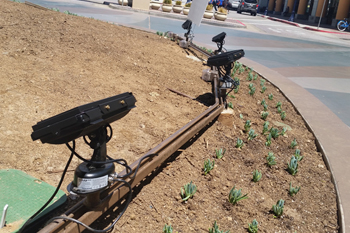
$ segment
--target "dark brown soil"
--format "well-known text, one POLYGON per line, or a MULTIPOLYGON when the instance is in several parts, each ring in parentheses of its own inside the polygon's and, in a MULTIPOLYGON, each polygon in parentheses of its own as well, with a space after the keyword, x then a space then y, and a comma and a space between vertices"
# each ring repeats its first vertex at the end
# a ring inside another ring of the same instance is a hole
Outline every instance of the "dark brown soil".
MULTIPOLYGON (((5 0, 0 0, 0 153, 0 169, 19 169, 56 187, 70 152, 64 145, 50 145, 31 140, 31 126, 42 120, 80 105, 125 92, 133 92, 137 100, 137 107, 122 119, 112 124, 114 131, 113 139, 108 143, 108 154, 114 158, 123 158, 131 163, 208 108, 203 104, 170 92, 169 87, 195 97, 202 96, 211 90, 211 86, 200 79, 203 67, 202 63, 186 57, 190 52, 183 50, 174 42, 150 33, 122 27, 92 19, 68 15, 56 12, 40 10, 26 5, 5 0)), ((259 232, 338 232, 336 196, 330 173, 327 169, 316 147, 314 136, 310 133, 301 117, 278 89, 267 82, 265 93, 260 93, 260 77, 255 81, 247 81, 248 71, 236 76, 241 79, 240 91, 228 100, 233 103, 234 123, 228 126, 216 121, 193 141, 176 154, 135 192, 135 197, 113 232, 161 232, 164 224, 171 224, 176 232, 207 232, 216 220, 221 230, 235 232, 247 232, 248 223, 256 219, 259 223, 259 232), (284 124, 290 127, 285 136, 278 137, 269 148, 265 146, 266 136, 262 135, 263 121, 260 117, 263 108, 259 102, 264 98, 268 105, 270 127, 282 129, 284 124), (304 158, 299 164, 298 172, 294 177, 285 170, 295 150, 288 147, 295 138, 304 158), (179 190, 191 180, 199 188, 192 199, 182 203, 179 190), (234 186, 250 197, 233 205, 228 202, 228 194, 234 186), (275 218, 270 208, 280 199, 285 200, 284 213, 281 218, 275 218), (251 141, 247 141, 247 134, 243 132, 245 120, 251 120, 253 129, 260 135, 251 141), (207 175, 203 176, 203 163, 208 158, 215 161, 215 168, 207 175), (270 167, 266 166, 266 155, 271 151, 276 157, 277 165, 270 167), (288 115, 283 122, 275 107, 278 101, 282 102, 282 108, 288 115), (301 186, 299 193, 292 197, 288 195, 290 181, 294 186, 301 186), (256 183, 252 181, 252 172, 256 169, 262 172, 262 179, 256 183), (215 149, 226 148, 226 153, 222 159, 215 158, 215 149), (248 94, 248 83, 253 83, 257 89, 253 97, 248 94), (242 149, 234 148, 238 137, 244 140, 245 144, 242 149), (270 93, 274 96, 273 100, 267 100, 270 93)), ((63 191, 73 177, 73 171, 80 161, 75 157, 62 187, 63 191)), ((77 141, 77 150, 86 158, 90 158, 91 152, 81 140, 77 141)), ((112 220, 100 220, 96 227, 106 227, 112 220)))

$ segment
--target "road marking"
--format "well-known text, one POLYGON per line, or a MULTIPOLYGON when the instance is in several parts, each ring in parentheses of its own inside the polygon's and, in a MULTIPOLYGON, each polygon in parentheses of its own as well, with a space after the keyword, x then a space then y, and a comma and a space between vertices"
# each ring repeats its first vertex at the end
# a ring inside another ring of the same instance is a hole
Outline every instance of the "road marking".
POLYGON ((303 32, 298 31, 294 30, 285 30, 288 32, 298 34, 305 35, 305 33, 303 32))
POLYGON ((281 30, 279 29, 268 28, 269 30, 279 33, 281 33, 281 30))

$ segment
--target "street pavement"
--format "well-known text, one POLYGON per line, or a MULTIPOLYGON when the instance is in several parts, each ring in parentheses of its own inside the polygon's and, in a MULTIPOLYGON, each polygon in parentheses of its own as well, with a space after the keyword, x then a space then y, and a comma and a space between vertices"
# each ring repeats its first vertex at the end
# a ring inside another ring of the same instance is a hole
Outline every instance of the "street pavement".
MULTIPOLYGON (((292 102, 303 117, 318 140, 320 150, 324 155, 324 159, 328 168, 332 173, 338 197, 341 232, 350 232, 350 170, 350 163, 348 157, 350 149, 350 66, 349 62, 350 54, 350 32, 340 33, 336 30, 297 23, 292 23, 272 16, 268 17, 261 15, 255 17, 247 14, 238 14, 231 10, 225 23, 214 20, 203 20, 201 26, 194 28, 194 43, 207 48, 216 49, 216 45, 211 42, 212 37, 224 31, 227 33, 224 47, 228 50, 245 49, 245 57, 241 62, 253 68, 277 86, 292 102)), ((106 5, 74 0, 61 0, 57 2, 50 0, 31 0, 31 2, 50 8, 57 8, 61 11, 67 10, 76 14, 148 31, 172 31, 180 35, 185 33, 181 26, 187 17, 179 14, 150 10, 146 12, 116 5, 106 5)))

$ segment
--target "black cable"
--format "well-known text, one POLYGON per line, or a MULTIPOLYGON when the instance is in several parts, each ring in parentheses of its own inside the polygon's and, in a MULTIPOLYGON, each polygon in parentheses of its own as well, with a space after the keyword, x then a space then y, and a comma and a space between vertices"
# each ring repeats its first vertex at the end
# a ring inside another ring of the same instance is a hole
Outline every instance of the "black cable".
POLYGON ((64 216, 58 216, 53 218, 48 222, 50 222, 56 219, 62 219, 71 221, 83 226, 84 227, 89 230, 93 232, 100 233, 104 233, 112 229, 122 216, 125 212, 127 208, 131 201, 132 197, 132 190, 131 185, 127 182, 121 179, 117 179, 114 181, 119 181, 124 183, 129 189, 129 195, 126 203, 124 208, 117 218, 112 224, 111 226, 110 226, 106 229, 102 230, 98 230, 94 229, 78 220, 76 220, 76 219, 64 216))
MULTIPOLYGON (((93 161, 87 160, 80 156, 75 150, 75 140, 72 140, 73 146, 72 148, 69 144, 70 143, 66 143, 66 146, 70 149, 71 153, 70 157, 62 174, 61 179, 54 193, 48 201, 33 215, 28 219, 18 232, 21 233, 24 229, 31 221, 37 215, 49 204, 56 195, 59 189, 62 184, 63 180, 69 166, 74 155, 85 162, 100 164, 105 164, 115 162, 121 165, 126 167, 127 170, 131 170, 125 175, 119 177, 113 181, 118 181, 124 183, 129 189, 129 195, 126 203, 124 208, 119 215, 115 221, 107 229, 103 230, 97 230, 92 228, 78 220, 64 216, 58 216, 53 218, 48 222, 51 222, 56 219, 62 219, 71 221, 81 225, 87 229, 93 232, 100 233, 104 233, 112 229, 122 216, 125 212, 132 199, 132 189, 130 184, 126 181, 118 178, 124 178, 128 177, 132 173, 132 169, 127 164, 126 160, 122 159, 112 159, 111 157, 107 156, 110 160, 106 161, 93 161)), ((129 179, 134 179, 140 167, 142 161, 145 159, 158 154, 154 153, 155 154, 150 154, 146 155, 139 161, 138 165, 135 170, 134 174, 129 179)))
MULTIPOLYGON (((124 208, 117 218, 112 224, 111 226, 106 229, 102 230, 100 230, 94 229, 78 220, 64 216, 58 216, 53 218, 48 222, 50 222, 56 219, 62 219, 71 221, 81 225, 87 229, 93 232, 100 233, 104 233, 112 229, 122 216, 124 214, 130 203, 132 198, 132 189, 130 183, 129 183, 126 181, 118 178, 125 178, 131 174, 129 173, 123 176, 117 176, 119 177, 114 181, 119 181, 124 183, 124 184, 128 186, 129 190, 129 195, 126 203, 124 208)), ((140 168, 141 162, 145 159, 155 155, 159 155, 156 153, 152 153, 154 154, 150 154, 146 155, 141 159, 140 160, 137 167, 136 168, 134 174, 130 179, 134 179, 137 173, 139 168, 140 168)), ((72 151, 73 154, 75 154, 75 151, 72 151)))
POLYGON ((66 145, 71 152, 77 157, 81 160, 87 163, 93 164, 97 164, 99 165, 103 164, 114 163, 114 162, 119 164, 125 167, 127 171, 126 177, 127 176, 129 176, 132 172, 132 170, 130 166, 128 166, 126 160, 122 159, 113 159, 107 155, 107 156, 109 160, 103 161, 94 161, 88 160, 84 158, 80 155, 67 143, 66 144, 66 145))
MULTIPOLYGON (((58 185, 52 196, 50 198, 38 211, 29 218, 19 230, 18 233, 21 233, 24 229, 25 227, 29 225, 34 218, 43 210, 46 208, 46 207, 52 200, 56 195, 60 188, 64 179, 66 173, 73 157, 74 153, 71 153, 70 157, 66 165, 60 180, 58 185)), ((75 150, 75 143, 73 140, 73 147, 75 150)))
MULTIPOLYGON (((137 173, 142 161, 145 159, 155 155, 158 155, 158 153, 152 153, 154 154, 150 154, 146 155, 142 158, 140 160, 137 167, 136 168, 133 176, 130 177, 130 179, 134 179, 137 173)), ((118 176, 118 178, 125 178, 131 174, 127 174, 123 176, 118 176)))

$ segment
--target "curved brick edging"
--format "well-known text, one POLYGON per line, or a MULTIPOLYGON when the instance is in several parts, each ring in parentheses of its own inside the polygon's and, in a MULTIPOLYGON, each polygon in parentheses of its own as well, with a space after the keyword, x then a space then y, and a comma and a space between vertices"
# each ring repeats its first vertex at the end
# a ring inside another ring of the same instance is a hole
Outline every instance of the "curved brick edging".
POLYGON ((270 82, 279 89, 294 106, 297 111, 302 117, 310 130, 314 135, 316 139, 316 143, 318 148, 321 152, 326 165, 331 173, 331 177, 337 194, 338 219, 341 233, 350 232, 350 159, 346 157, 350 154, 350 128, 346 125, 318 99, 306 90, 280 74, 260 64, 243 57, 240 62, 250 67, 253 67, 255 71, 270 82))

